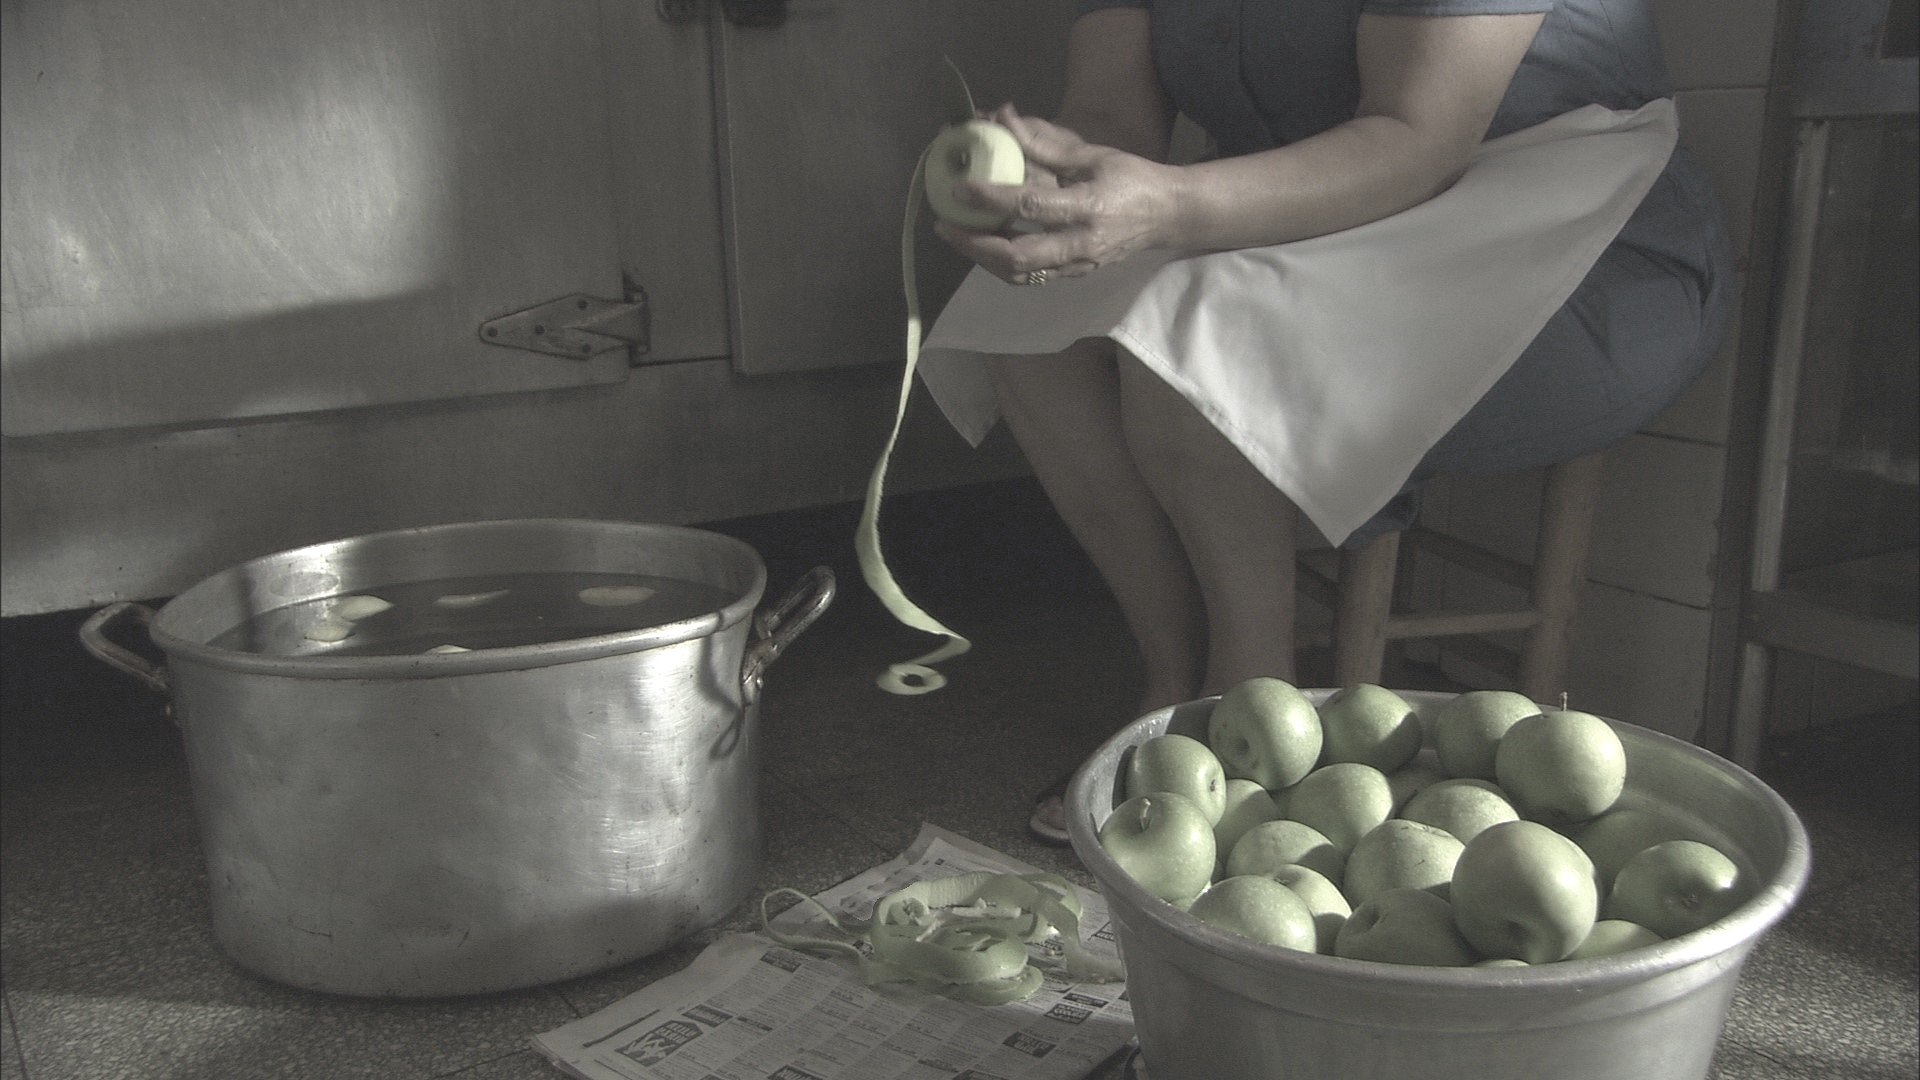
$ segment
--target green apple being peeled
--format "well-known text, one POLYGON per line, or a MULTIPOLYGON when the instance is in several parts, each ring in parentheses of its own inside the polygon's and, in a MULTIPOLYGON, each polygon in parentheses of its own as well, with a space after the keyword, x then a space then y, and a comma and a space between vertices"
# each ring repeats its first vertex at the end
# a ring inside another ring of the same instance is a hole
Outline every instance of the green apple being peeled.
POLYGON ((1350 851, 1359 838, 1392 816, 1393 792, 1385 774, 1371 766, 1350 762, 1321 765, 1286 793, 1286 813, 1289 818, 1313 827, 1343 851, 1350 851))
POLYGON ((1490 825, 1518 819, 1519 815, 1501 790, 1489 781, 1473 778, 1456 778, 1439 782, 1418 792, 1400 811, 1400 817, 1446 830, 1464 844, 1490 825))
POLYGON ((1575 843, 1544 825, 1520 819, 1491 825, 1466 844, 1455 866, 1449 894, 1460 933, 1484 958, 1511 957, 1533 963, 1547 963, 1564 959, 1586 940, 1597 918, 1598 900, 1591 862, 1575 843))
POLYGON ((1495 776, 1495 748, 1505 732, 1519 720, 1540 713, 1541 707, 1520 693, 1500 690, 1479 690, 1460 694, 1443 704, 1433 720, 1433 741, 1441 764, 1451 776, 1492 780, 1495 776))
POLYGON ((1587 939, 1566 960, 1589 959, 1610 956, 1659 943, 1663 938, 1646 928, 1630 921, 1615 919, 1603 919, 1596 922, 1587 939))
POLYGON ((1318 942, 1316 952, 1332 955, 1338 931, 1352 911, 1350 904, 1333 881, 1317 871, 1298 864, 1287 864, 1276 868, 1268 877, 1293 890, 1305 903, 1313 918, 1318 942))
POLYGON ((1431 749, 1422 749, 1406 764, 1386 775, 1394 797, 1394 815, 1399 816, 1412 797, 1424 789, 1449 778, 1449 774, 1440 766, 1437 756, 1431 749))
POLYGON ((1523 817, 1562 827, 1591 819, 1611 808, 1623 791, 1627 764, 1621 739, 1607 722, 1590 714, 1568 710, 1551 710, 1516 722, 1499 741, 1495 757, 1496 781, 1523 817))
POLYGON ((1323 738, 1320 720, 1311 702, 1293 685, 1276 678, 1258 677, 1236 684, 1220 696, 1209 717, 1208 742, 1231 777, 1250 779, 1275 792, 1294 785, 1312 770, 1322 754, 1323 738))
POLYGON ((998 212, 961 202, 954 194, 954 184, 964 181, 1017 185, 1025 182, 1026 164, 1022 151, 1011 131, 998 123, 976 119, 942 128, 926 153, 924 181, 928 203, 941 220, 962 228, 978 231, 996 231, 1007 225, 1007 218, 998 212))
POLYGON ((1261 943, 1307 952, 1316 952, 1317 932, 1313 917, 1305 902, 1290 888, 1266 876, 1239 876, 1225 878, 1207 889, 1188 908, 1189 913, 1210 924, 1261 943))
POLYGON ((1603 896, 1610 891, 1617 872, 1630 858, 1649 847, 1668 840, 1691 838, 1679 822, 1651 808, 1616 805, 1605 813, 1579 826, 1568 833, 1587 853, 1595 865, 1597 884, 1603 896))
POLYGON ((1472 953, 1456 927, 1454 914, 1449 902, 1423 890, 1405 889, 1384 892, 1355 908, 1336 937, 1335 955, 1348 958, 1418 966, 1467 966, 1473 963, 1472 953))
POLYGON ((1206 813, 1210 825, 1218 821, 1224 812, 1226 779, 1220 762, 1204 743, 1184 735, 1164 734, 1150 738, 1136 746, 1126 762, 1125 794, 1131 797, 1163 791, 1186 796, 1206 813))
POLYGON ((1698 841, 1681 839, 1662 842, 1637 853, 1620 868, 1607 899, 1606 912, 1608 918, 1630 920, 1667 939, 1707 926, 1732 912, 1743 899, 1743 886, 1737 866, 1719 849, 1698 841))
POLYGON ((1396 889, 1423 889, 1445 899, 1454 866, 1465 846, 1449 832, 1423 823, 1401 819, 1389 819, 1364 835, 1348 855, 1341 887, 1350 904, 1359 905, 1377 895, 1396 889))
POLYGON ((1287 818, 1253 825, 1241 836, 1227 856, 1223 872, 1231 876, 1274 873, 1278 868, 1291 864, 1305 866, 1336 882, 1343 877, 1346 854, 1322 833, 1305 824, 1287 818))
POLYGON ((1388 774, 1407 764, 1421 748, 1424 733, 1415 710, 1399 695, 1376 684, 1358 684, 1335 692, 1317 710, 1323 734, 1322 760, 1327 763, 1350 762, 1368 765, 1388 774))
POLYGON ((1280 813, 1270 794, 1256 782, 1242 778, 1232 778, 1225 782, 1224 811, 1214 827, 1216 853, 1222 865, 1215 869, 1223 873, 1225 860, 1244 833, 1253 826, 1278 819, 1280 813))

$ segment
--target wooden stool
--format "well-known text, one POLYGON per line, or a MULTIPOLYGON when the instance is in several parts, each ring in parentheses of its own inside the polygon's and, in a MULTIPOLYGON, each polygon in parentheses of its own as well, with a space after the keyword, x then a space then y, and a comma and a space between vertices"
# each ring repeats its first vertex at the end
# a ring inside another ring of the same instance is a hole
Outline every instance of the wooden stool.
POLYGON ((1450 638, 1448 648, 1487 668, 1514 677, 1516 689, 1539 703, 1557 704, 1565 688, 1570 636, 1586 566, 1605 450, 1549 467, 1545 472, 1534 562, 1531 567, 1462 541, 1416 525, 1402 533, 1386 533, 1356 551, 1340 550, 1337 579, 1303 562, 1298 587, 1335 612, 1332 637, 1335 686, 1381 681, 1388 641, 1450 638), (1397 612, 1395 601, 1402 559, 1410 548, 1526 590, 1528 599, 1524 607, 1490 611, 1397 612), (1479 636, 1502 631, 1525 631, 1518 655, 1479 636))

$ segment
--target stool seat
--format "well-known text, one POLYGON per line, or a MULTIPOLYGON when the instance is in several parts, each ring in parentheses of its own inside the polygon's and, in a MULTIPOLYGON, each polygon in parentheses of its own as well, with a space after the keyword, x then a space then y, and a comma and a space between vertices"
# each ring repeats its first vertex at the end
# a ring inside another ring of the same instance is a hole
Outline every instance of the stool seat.
POLYGON ((1545 468, 1539 520, 1531 566, 1417 525, 1403 532, 1385 533, 1358 549, 1340 551, 1336 577, 1304 561, 1299 565, 1298 588, 1335 612, 1331 640, 1336 685, 1381 682, 1388 643, 1414 639, 1450 639, 1449 647, 1487 668, 1513 677, 1516 689, 1538 703, 1557 704, 1564 693, 1573 624, 1584 579, 1606 451, 1599 451, 1545 468), (1405 611, 1395 609, 1404 592, 1405 562, 1416 551, 1512 585, 1526 592, 1525 604, 1501 609, 1405 611), (1525 634, 1517 654, 1492 643, 1484 635, 1516 631, 1525 634))

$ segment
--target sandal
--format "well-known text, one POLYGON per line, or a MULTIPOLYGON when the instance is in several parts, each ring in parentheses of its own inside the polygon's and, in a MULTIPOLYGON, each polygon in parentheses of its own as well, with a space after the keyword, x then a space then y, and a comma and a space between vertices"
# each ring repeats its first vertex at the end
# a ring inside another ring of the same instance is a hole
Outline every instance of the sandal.
POLYGON ((1036 797, 1027 825, 1030 834, 1045 845, 1061 847, 1070 846, 1070 838, 1066 825, 1064 797, 1069 784, 1077 770, 1077 766, 1062 774, 1036 797))

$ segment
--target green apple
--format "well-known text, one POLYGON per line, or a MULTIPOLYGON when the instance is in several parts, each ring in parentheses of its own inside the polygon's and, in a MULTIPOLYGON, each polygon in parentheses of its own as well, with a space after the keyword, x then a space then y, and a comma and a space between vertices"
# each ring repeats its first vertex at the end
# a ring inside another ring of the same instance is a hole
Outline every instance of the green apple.
POLYGON ((1690 839, 1687 829, 1676 820, 1652 808, 1617 805, 1608 811, 1568 832, 1589 856, 1595 866, 1597 884, 1603 896, 1611 890, 1615 876, 1626 862, 1641 851, 1667 840, 1690 839))
POLYGON ((1277 806, 1268 791, 1252 780, 1234 777, 1225 782, 1224 811, 1214 827, 1216 853, 1222 864, 1216 868, 1217 874, 1224 871, 1224 862, 1244 833, 1253 826, 1275 820, 1280 816, 1277 806))
POLYGON ((942 128, 927 150, 924 168, 924 184, 929 205, 940 219, 958 227, 979 231, 996 231, 1007 225, 1007 218, 998 212, 963 203, 954 193, 954 184, 964 181, 1017 185, 1025 182, 1026 166, 1024 155, 1012 132, 996 122, 976 119, 942 128))
POLYGON ((1516 958, 1503 957, 1478 961, 1472 966, 1486 968, 1498 968, 1527 967, 1532 966, 1525 961, 1516 958))
POLYGON ((1606 916, 1636 922, 1664 938, 1672 938, 1704 927, 1731 913, 1744 898, 1744 886, 1737 865, 1719 849, 1699 841, 1683 839, 1658 843, 1634 855, 1620 868, 1607 899, 1606 916))
POLYGON ((1422 749, 1406 764, 1387 774, 1390 788, 1394 796, 1394 815, 1399 816, 1412 797, 1424 789, 1449 778, 1449 774, 1440 766, 1436 753, 1430 749, 1422 749))
POLYGON ((1184 735, 1163 734, 1149 738, 1134 748, 1127 761, 1124 792, 1129 798, 1164 791, 1186 796, 1206 813, 1210 825, 1220 819, 1225 809, 1225 778, 1221 763, 1204 743, 1184 735))
POLYGON ((1320 872, 1299 864, 1286 864, 1275 869, 1267 876, 1294 891, 1305 903, 1313 918, 1317 936, 1317 952, 1332 955, 1338 931, 1352 911, 1349 902, 1334 883, 1320 872))
POLYGON ((1290 888, 1267 876, 1237 876, 1223 879, 1210 887, 1188 907, 1189 913, 1209 924, 1265 944, 1307 952, 1316 952, 1317 932, 1313 916, 1304 900, 1290 888))
POLYGON ((1598 914, 1598 898, 1590 860, 1574 842, 1537 821, 1518 820, 1490 825, 1466 844, 1454 868, 1449 896, 1461 934, 1484 958, 1509 957, 1539 964, 1563 959, 1587 939, 1598 914))
POLYGON ((1286 812, 1289 818, 1315 828, 1344 852, 1349 851, 1361 837, 1392 816, 1393 794, 1385 773, 1371 766, 1350 761, 1320 766, 1287 791, 1286 812))
POLYGON ((1590 714, 1568 710, 1551 710, 1516 722, 1498 742, 1495 758, 1496 780, 1523 817, 1562 827, 1592 819, 1612 807, 1623 791, 1626 773, 1625 751, 1618 735, 1606 721, 1590 714))
POLYGON ((1318 713, 1323 735, 1322 761, 1326 763, 1350 762, 1368 765, 1388 774, 1407 764, 1421 748, 1424 735, 1416 710, 1395 692, 1374 684, 1359 684, 1336 691, 1320 706, 1318 713))
POLYGON ((1209 716, 1208 741, 1230 777, 1251 779, 1270 790, 1281 790, 1296 784, 1314 768, 1322 754, 1323 736, 1318 713, 1304 694, 1285 680, 1257 676, 1235 685, 1221 695, 1209 716))
POLYGON ((1224 873, 1230 876, 1269 874, 1288 864, 1299 864, 1320 873, 1332 881, 1341 881, 1347 854, 1319 831, 1303 823, 1286 818, 1250 826, 1226 857, 1224 873))
POLYGON ((1186 797, 1164 791, 1131 798, 1115 808, 1097 834, 1104 851, 1142 888, 1160 898, 1183 908, 1205 889, 1212 878, 1215 860, 1212 824, 1203 810, 1186 797))
POLYGON ((1421 966, 1469 966, 1474 959, 1468 945, 1456 928, 1454 912, 1447 901, 1424 890, 1401 889, 1382 893, 1355 907, 1336 937, 1335 955, 1352 959, 1421 966))
POLYGON ((1476 690, 1457 695, 1442 705, 1433 720, 1433 743, 1441 764, 1451 776, 1493 780, 1495 776, 1495 748, 1502 737, 1517 721, 1541 712, 1540 706, 1522 694, 1501 690, 1476 690))
POLYGON ((1587 939, 1565 959, 1571 960, 1588 959, 1611 956, 1656 944, 1663 940, 1660 936, 1634 922, 1618 919, 1603 919, 1596 922, 1587 939))
POLYGON ((1455 778, 1439 782, 1418 792, 1399 812, 1401 817, 1439 828, 1453 835, 1464 844, 1491 824, 1519 819, 1519 815, 1505 795, 1494 783, 1475 778, 1455 778))
POLYGON ((1446 898, 1454 866, 1465 845, 1448 831, 1420 822, 1390 818, 1363 836, 1348 855, 1341 887, 1350 904, 1359 905, 1377 895, 1395 889, 1421 889, 1446 898))

